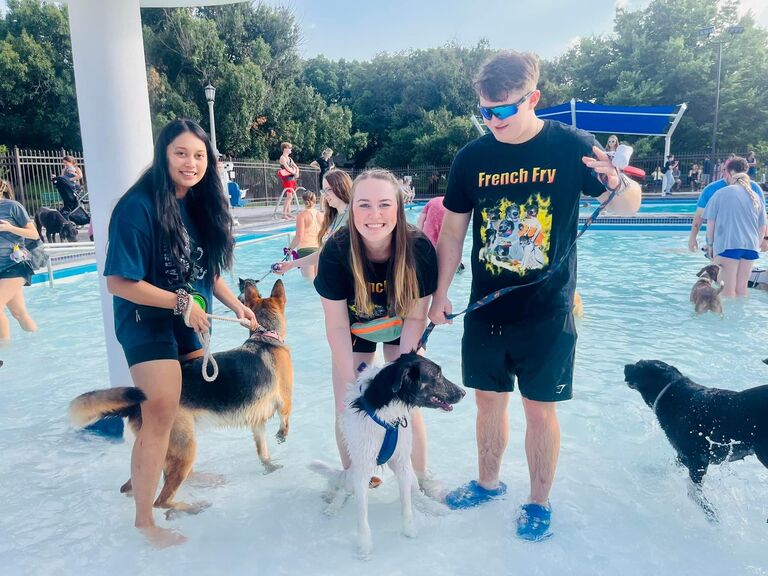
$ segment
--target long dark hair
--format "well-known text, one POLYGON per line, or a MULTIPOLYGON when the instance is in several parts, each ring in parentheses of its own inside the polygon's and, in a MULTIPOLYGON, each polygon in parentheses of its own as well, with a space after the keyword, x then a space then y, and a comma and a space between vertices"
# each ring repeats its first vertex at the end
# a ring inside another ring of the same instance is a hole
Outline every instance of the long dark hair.
POLYGON ((207 256, 206 264, 209 277, 214 278, 232 266, 234 243, 232 232, 233 222, 226 204, 222 182, 218 174, 215 152, 207 134, 198 124, 188 119, 176 119, 165 126, 158 135, 155 145, 152 165, 140 178, 134 187, 141 187, 149 191, 154 200, 156 215, 160 224, 161 239, 169 246, 172 256, 180 267, 183 260, 191 261, 180 230, 184 227, 175 193, 175 185, 168 170, 167 147, 181 134, 190 132, 200 139, 205 145, 208 162, 205 174, 200 182, 188 190, 186 198, 188 211, 197 231, 197 240, 207 256))

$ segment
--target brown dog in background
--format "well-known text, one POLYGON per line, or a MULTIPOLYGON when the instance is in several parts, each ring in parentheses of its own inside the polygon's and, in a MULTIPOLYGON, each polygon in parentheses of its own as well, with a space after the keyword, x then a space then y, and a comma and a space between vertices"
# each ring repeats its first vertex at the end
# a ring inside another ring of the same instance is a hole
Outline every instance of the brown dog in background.
POLYGON ((697 273, 698 279, 691 290, 690 301, 693 303, 696 314, 701 314, 708 311, 723 315, 723 309, 720 294, 724 286, 717 281, 720 269, 719 265, 711 264, 704 267, 697 273), (717 288, 712 287, 712 283, 718 284, 717 288))
MULTIPOLYGON (((208 505, 202 503, 193 505, 173 501, 175 494, 192 469, 196 454, 195 418, 204 417, 222 426, 251 428, 259 457, 268 473, 280 468, 270 458, 264 425, 278 411, 280 416, 280 425, 277 435, 278 443, 287 438, 292 403, 293 369, 290 350, 284 342, 286 322, 285 317, 286 296, 282 280, 275 281, 270 297, 262 298, 254 280, 243 280, 241 284, 243 291, 242 300, 254 313, 261 329, 252 333, 242 346, 214 355, 219 367, 218 377, 211 383, 202 379, 202 357, 182 364, 182 388, 179 410, 171 432, 164 468, 164 484, 154 506, 168 509, 167 518, 175 512, 197 513, 208 505)), ((107 416, 127 417, 131 429, 137 434, 142 424, 140 404, 147 398, 140 389, 132 387, 116 387, 82 394, 71 402, 69 410, 70 418, 75 425, 83 427, 107 416)), ((120 489, 124 494, 132 491, 129 479, 120 489)))

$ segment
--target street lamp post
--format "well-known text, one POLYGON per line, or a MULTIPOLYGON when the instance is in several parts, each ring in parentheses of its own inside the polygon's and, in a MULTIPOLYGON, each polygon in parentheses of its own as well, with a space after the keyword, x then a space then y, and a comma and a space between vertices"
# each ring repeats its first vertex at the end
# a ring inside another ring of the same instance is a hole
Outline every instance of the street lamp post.
MULTIPOLYGON (((710 26, 699 29, 699 34, 705 37, 718 45, 716 93, 710 157, 711 161, 710 176, 710 181, 714 180, 716 161, 716 145, 719 114, 719 105, 721 78, 722 58, 723 45, 729 40, 722 33, 718 35, 715 26, 710 26)), ((744 28, 741 26, 730 26, 724 31, 732 37, 743 32, 744 28)))
POLYGON ((204 89, 206 99, 208 104, 209 114, 210 136, 212 146, 214 151, 218 151, 216 140, 216 136, 214 114, 214 108, 215 94, 216 90, 214 86, 208 83, 204 89))

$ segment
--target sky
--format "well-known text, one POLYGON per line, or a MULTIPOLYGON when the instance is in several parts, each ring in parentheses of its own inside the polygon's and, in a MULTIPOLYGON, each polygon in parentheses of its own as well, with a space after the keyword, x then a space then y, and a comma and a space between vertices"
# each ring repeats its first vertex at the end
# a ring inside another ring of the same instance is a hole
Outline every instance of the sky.
MULTIPOLYGON (((632 10, 647 6, 650 0, 481 0, 477 1, 461 0, 268 0, 269 4, 287 5, 292 8, 299 22, 303 37, 300 49, 301 55, 308 58, 323 54, 330 59, 368 60, 380 52, 396 52, 402 50, 435 47, 454 41, 464 46, 473 46, 482 38, 488 39, 492 48, 535 52, 545 59, 562 55, 579 36, 611 33, 616 5, 632 10)), ((759 24, 768 29, 768 0, 741 0, 742 10, 751 9, 759 24)))
MULTIPOLYGON (((290 6, 298 20, 303 37, 300 49, 301 57, 310 58, 322 54, 331 59, 368 60, 380 52, 394 52, 411 49, 436 47, 451 42, 473 47, 482 37, 488 39, 492 48, 535 52, 545 59, 563 54, 571 44, 581 36, 611 33, 616 5, 632 10, 646 6, 650 0, 396 0, 264 0, 269 4, 290 6)), ((742 11, 751 10, 760 26, 768 29, 768 0, 741 0, 742 11)), ((0 0, 0 10, 5 9, 6 0, 0 0)))

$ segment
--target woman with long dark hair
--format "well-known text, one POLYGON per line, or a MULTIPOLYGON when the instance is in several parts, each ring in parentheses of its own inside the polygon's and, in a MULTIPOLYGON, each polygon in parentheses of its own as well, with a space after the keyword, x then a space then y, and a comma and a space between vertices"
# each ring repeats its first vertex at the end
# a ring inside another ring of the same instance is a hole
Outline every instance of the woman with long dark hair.
POLYGON ((157 137, 152 165, 116 204, 109 226, 109 242, 105 270, 108 290, 114 295, 114 317, 116 336, 123 348, 134 385, 142 390, 147 398, 141 405, 142 427, 134 443, 131 465, 131 485, 136 508, 135 524, 156 547, 183 543, 185 538, 178 533, 157 527, 154 523, 152 507, 167 449, 169 436, 178 410, 181 387, 181 362, 203 355, 199 334, 207 333, 210 327, 208 318, 213 296, 235 312, 238 318, 248 318, 256 328, 254 313, 240 303, 221 277, 221 273, 232 266, 234 244, 232 222, 216 167, 215 154, 207 134, 192 120, 177 119, 165 126, 157 137))

